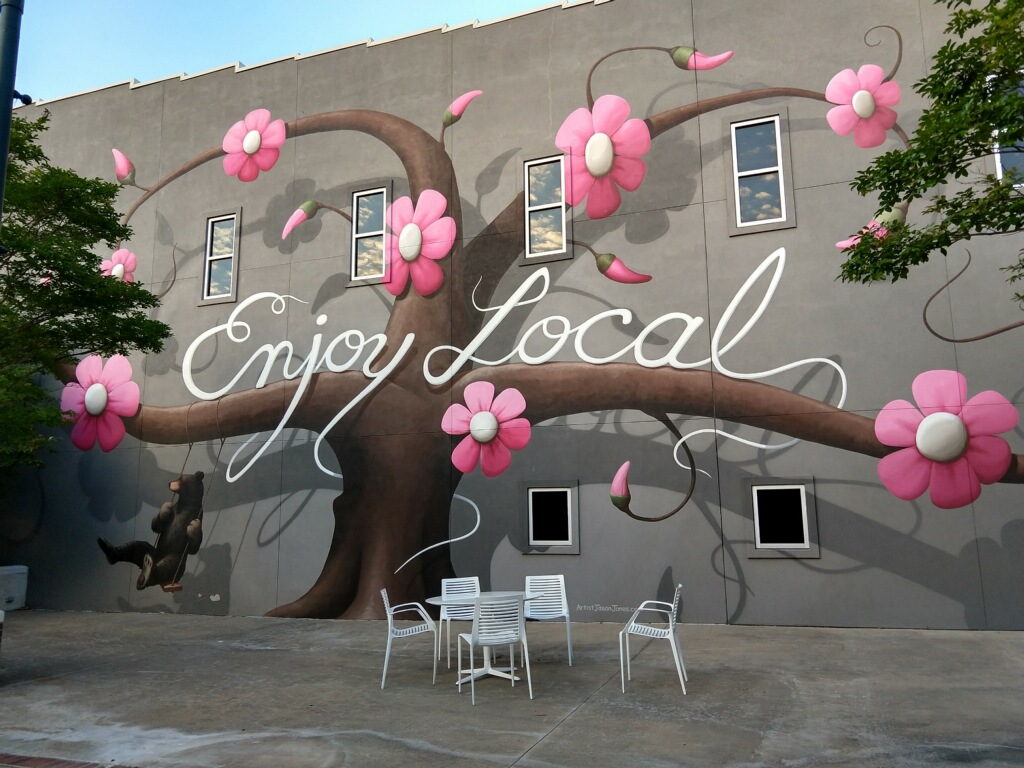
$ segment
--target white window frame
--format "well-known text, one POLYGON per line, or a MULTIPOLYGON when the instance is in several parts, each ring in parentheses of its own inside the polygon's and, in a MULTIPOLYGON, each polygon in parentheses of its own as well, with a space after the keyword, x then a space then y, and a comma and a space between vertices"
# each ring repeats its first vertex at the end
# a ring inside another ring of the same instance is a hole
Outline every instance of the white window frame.
POLYGON ((575 544, 573 534, 573 489, 567 486, 562 487, 536 486, 528 488, 528 544, 532 547, 571 547, 575 544), (569 537, 565 540, 546 540, 536 539, 534 535, 534 519, 533 510, 534 492, 563 492, 566 499, 566 527, 569 537))
POLYGON ((352 198, 352 212, 350 264, 350 280, 359 283, 373 282, 378 283, 387 282, 388 276, 388 267, 386 226, 388 205, 388 194, 386 186, 372 189, 362 190, 354 192, 352 198), (371 237, 380 237, 382 241, 383 260, 380 274, 364 275, 356 275, 357 244, 359 240, 366 239, 371 237), (372 196, 382 193, 383 199, 381 229, 358 233, 358 206, 360 198, 372 196))
POLYGON ((751 490, 753 509, 753 517, 755 540, 755 548, 761 549, 809 550, 811 546, 810 534, 808 522, 808 515, 807 492, 804 484, 761 484, 752 486, 751 490), (766 543, 761 541, 760 521, 759 517, 758 494, 759 490, 800 490, 800 498, 802 519, 803 541, 798 543, 766 543))
POLYGON ((202 289, 202 302, 207 303, 234 301, 237 294, 240 211, 213 215, 207 218, 206 224, 204 262, 202 289), (211 271, 213 263, 228 260, 231 264, 230 291, 225 294, 210 294, 211 271), (214 256, 212 252, 213 244, 213 232, 215 224, 228 220, 232 221, 232 250, 230 254, 214 256))
POLYGON ((733 195, 735 214, 735 226, 739 229, 743 229, 786 222, 788 214, 785 173, 783 164, 781 115, 774 115, 735 122, 730 124, 730 135, 732 162, 733 195), (739 191, 740 179, 745 177, 763 174, 773 172, 778 174, 781 216, 776 218, 742 222, 742 209, 739 191), (766 166, 741 172, 738 169, 738 155, 736 145, 736 129, 761 124, 773 123, 776 137, 776 165, 766 166))
POLYGON ((555 155, 524 162, 524 208, 525 258, 531 260, 561 255, 567 253, 568 247, 568 237, 566 223, 565 190, 565 162, 564 155, 555 155), (533 253, 531 250, 531 239, 530 216, 532 212, 560 209, 562 244, 561 249, 533 253), (547 203, 534 206, 530 206, 530 169, 536 166, 558 162, 560 178, 559 187, 561 191, 561 200, 554 203, 547 203))

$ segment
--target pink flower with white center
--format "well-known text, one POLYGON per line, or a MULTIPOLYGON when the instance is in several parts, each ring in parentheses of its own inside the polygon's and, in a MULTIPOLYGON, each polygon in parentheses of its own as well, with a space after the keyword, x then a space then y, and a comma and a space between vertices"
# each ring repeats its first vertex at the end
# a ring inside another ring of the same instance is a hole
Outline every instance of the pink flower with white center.
POLYGON ((76 369, 77 382, 68 382, 61 394, 61 410, 74 412, 75 425, 71 434, 72 443, 81 450, 90 450, 98 439, 102 451, 110 451, 120 443, 127 431, 120 417, 133 417, 139 409, 140 394, 138 385, 131 380, 132 369, 128 359, 120 355, 111 356, 104 366, 101 356, 93 355, 81 360, 76 369))
POLYGON ((452 454, 453 465, 463 473, 473 472, 479 462, 485 477, 494 477, 505 471, 511 463, 511 450, 523 449, 530 441, 531 425, 526 418, 517 418, 527 408, 523 395, 515 388, 506 389, 495 398, 493 384, 484 380, 468 384, 464 393, 466 405, 455 403, 448 408, 442 419, 442 430, 451 435, 468 434, 456 447, 452 454))
POLYGON ((130 185, 134 184, 135 178, 135 169, 133 164, 128 157, 115 148, 112 151, 115 161, 115 175, 118 181, 124 185, 130 185))
POLYGON ((831 128, 839 135, 846 136, 853 132, 856 145, 861 148, 869 148, 881 145, 885 140, 886 132, 896 124, 897 113, 890 108, 898 104, 901 98, 901 87, 895 82, 883 82, 885 72, 876 65, 867 64, 860 67, 857 73, 850 69, 843 70, 834 76, 828 84, 825 94, 828 101, 838 105, 827 112, 827 120, 831 128))
POLYGON ((222 143, 222 150, 228 154, 223 158, 224 171, 230 176, 237 176, 240 181, 247 182, 255 180, 261 171, 269 171, 277 161, 286 137, 286 128, 282 119, 271 122, 271 113, 265 109, 257 109, 252 111, 241 121, 236 122, 227 132, 222 143))
POLYGON ((134 282, 134 272, 137 267, 137 258, 134 253, 126 249, 119 249, 113 253, 110 259, 103 260, 100 267, 101 273, 105 276, 113 277, 129 283, 134 282))
POLYGON ((1006 398, 994 391, 981 392, 968 400, 966 378, 956 371, 934 370, 922 373, 915 378, 912 388, 917 407, 905 400, 893 400, 883 408, 875 422, 875 435, 883 444, 903 448, 881 459, 878 469, 879 477, 890 492, 901 499, 914 500, 929 489, 932 502, 939 508, 952 509, 968 505, 979 497, 982 484, 991 484, 1000 480, 1009 468, 1012 456, 1008 443, 994 435, 1013 429, 1018 421, 1018 412, 1006 398))
POLYGON ((455 240, 456 228, 454 218, 442 215, 449 204, 443 194, 427 188, 420 195, 414 209, 410 196, 405 196, 395 201, 388 209, 386 216, 388 226, 393 234, 386 235, 386 255, 388 279, 384 287, 394 296, 401 294, 411 277, 413 286, 420 295, 426 297, 437 291, 443 283, 443 273, 436 261, 445 257, 451 250, 455 240))
POLYGON ((573 207, 587 199, 587 215, 593 219, 607 217, 616 211, 621 203, 620 187, 629 191, 636 191, 646 175, 646 163, 639 158, 649 151, 651 144, 650 130, 642 119, 627 119, 630 112, 630 105, 619 96, 605 95, 596 100, 592 112, 584 108, 577 109, 566 118, 556 135, 555 144, 567 154, 569 185, 567 199, 573 207))

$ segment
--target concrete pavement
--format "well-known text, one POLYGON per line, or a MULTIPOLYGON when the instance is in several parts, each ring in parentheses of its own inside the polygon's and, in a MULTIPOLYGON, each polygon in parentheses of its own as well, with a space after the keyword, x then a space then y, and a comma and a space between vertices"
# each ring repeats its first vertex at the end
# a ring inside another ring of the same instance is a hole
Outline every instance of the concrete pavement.
POLYGON ((144 767, 499 766, 841 766, 1024 765, 1024 633, 680 625, 689 679, 686 697, 680 691, 668 642, 633 639, 633 679, 620 691, 617 624, 573 624, 574 667, 567 667, 564 625, 529 623, 534 700, 524 685, 491 678, 478 682, 476 707, 441 660, 437 685, 430 686, 430 634, 395 642, 386 688, 380 689, 386 623, 181 615, 9 611, 0 646, 0 754, 144 767))

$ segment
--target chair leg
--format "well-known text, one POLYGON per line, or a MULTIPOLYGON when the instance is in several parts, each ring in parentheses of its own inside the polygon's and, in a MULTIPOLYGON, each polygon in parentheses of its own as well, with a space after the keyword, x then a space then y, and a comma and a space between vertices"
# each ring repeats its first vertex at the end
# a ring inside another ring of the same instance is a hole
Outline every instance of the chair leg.
POLYGON ((384 690, 390 654, 393 637, 389 631, 388 641, 387 641, 383 672, 381 686, 382 690, 384 690))
POLYGON ((521 654, 524 661, 527 675, 529 695, 531 700, 533 699, 531 674, 527 641, 524 634, 521 649, 521 654))
POLYGON ((565 618, 566 624, 567 645, 568 651, 568 664, 571 668, 572 664, 572 652, 571 629, 571 624, 568 614, 565 618))
POLYGON ((461 638, 457 638, 458 663, 457 668, 457 684, 459 692, 461 695, 463 674, 462 673, 461 638))
MULTIPOLYGON (((515 655, 514 644, 510 644, 509 648, 511 661, 510 672, 511 684, 514 689, 515 681, 515 655)), ((492 652, 492 659, 493 657, 493 650, 492 652)))
POLYGON ((621 631, 619 634, 620 668, 620 673, 622 690, 623 694, 625 690, 625 683, 626 679, 625 674, 625 657, 623 649, 624 635, 625 631, 621 631))
POLYGON ((679 651, 679 658, 682 670, 683 679, 688 682, 688 678, 686 669, 685 665, 685 661, 677 635, 674 639, 676 643, 677 647, 679 651))
MULTIPOLYGON (((471 692, 471 704, 475 707, 475 675, 472 673, 475 668, 474 647, 473 643, 469 643, 470 657, 470 664, 469 668, 470 670, 471 692)), ((461 660, 461 653, 460 658, 461 660)))
POLYGON ((679 678, 683 693, 686 695, 680 648, 679 650, 676 638, 670 636, 669 638, 679 678))
POLYGON ((450 660, 451 628, 451 620, 450 617, 447 621, 447 665, 450 670, 451 664, 450 660))
MULTIPOLYGON (((432 681, 432 685, 436 685, 436 678, 438 658, 438 654, 433 653, 433 647, 432 649, 433 672, 432 681)), ((436 646, 439 639, 439 632, 435 629, 434 631, 435 639, 434 645, 436 646)))

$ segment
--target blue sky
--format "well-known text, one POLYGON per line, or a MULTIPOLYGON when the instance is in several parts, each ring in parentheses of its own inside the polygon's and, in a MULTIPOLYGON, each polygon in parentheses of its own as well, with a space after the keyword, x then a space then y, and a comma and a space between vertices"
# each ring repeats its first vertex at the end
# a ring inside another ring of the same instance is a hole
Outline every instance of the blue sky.
POLYGON ((185 72, 192 74, 236 62, 252 65, 298 53, 310 53, 367 38, 381 39, 444 24, 455 25, 475 19, 486 21, 551 4, 539 0, 24 0, 16 88, 38 100, 47 101, 83 91, 133 79, 144 82, 185 72))

